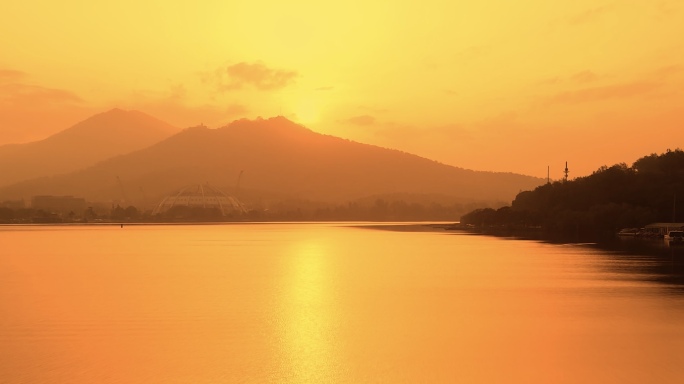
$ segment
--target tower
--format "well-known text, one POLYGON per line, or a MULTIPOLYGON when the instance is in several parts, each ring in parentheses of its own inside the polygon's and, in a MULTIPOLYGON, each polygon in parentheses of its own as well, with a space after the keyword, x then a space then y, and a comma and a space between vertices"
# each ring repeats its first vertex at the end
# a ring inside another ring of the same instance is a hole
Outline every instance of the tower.
POLYGON ((566 162, 564 172, 564 181, 565 183, 568 179, 569 170, 568 169, 568 164, 566 160, 566 162))

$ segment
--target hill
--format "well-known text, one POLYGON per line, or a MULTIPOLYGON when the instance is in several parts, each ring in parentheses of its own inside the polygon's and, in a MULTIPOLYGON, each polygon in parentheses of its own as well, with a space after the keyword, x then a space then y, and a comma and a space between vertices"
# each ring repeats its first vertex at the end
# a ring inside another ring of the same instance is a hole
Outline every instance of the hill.
POLYGON ((93 116, 67 129, 40 141, 23 144, 15 144, 0 146, 0 186, 4 186, 24 180, 70 172, 87 167, 111 157, 147 147, 177 132, 178 129, 141 112, 115 109, 93 116))
POLYGON ((72 194, 92 200, 121 199, 122 193, 115 180, 119 176, 125 187, 123 196, 156 199, 188 184, 208 182, 234 193, 237 177, 242 171, 241 198, 249 200, 248 191, 268 192, 272 195, 330 202, 342 202, 367 196, 397 193, 424 194, 441 194, 466 199, 509 201, 520 190, 533 188, 542 183, 541 179, 509 173, 476 172, 442 164, 404 152, 363 144, 313 132, 282 117, 269 119, 239 120, 219 129, 200 127, 189 128, 150 147, 104 161, 92 167, 65 175, 28 181, 0 189, 0 198, 26 197, 35 194, 72 194))
POLYGON ((612 236, 621 228, 640 228, 652 222, 674 222, 684 220, 684 169, 684 151, 678 149, 658 155, 653 154, 640 158, 630 167, 623 163, 608 167, 602 167, 589 176, 565 182, 555 182, 518 194, 510 206, 497 209, 481 209, 468 213, 461 218, 461 223, 489 227, 537 228, 547 235, 571 236, 591 240, 612 236))

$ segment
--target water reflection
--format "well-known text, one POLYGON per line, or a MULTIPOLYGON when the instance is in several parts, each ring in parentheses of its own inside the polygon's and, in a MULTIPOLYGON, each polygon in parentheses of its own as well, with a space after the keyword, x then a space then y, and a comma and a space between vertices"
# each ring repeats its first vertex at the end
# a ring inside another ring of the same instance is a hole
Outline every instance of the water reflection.
POLYGON ((684 328, 684 300, 677 275, 681 276, 679 259, 587 245, 557 244, 429 231, 378 231, 328 223, 108 228, 59 228, 0 232, 0 383, 88 383, 251 382, 256 383, 365 382, 564 383, 679 383, 684 375, 684 328))
POLYGON ((669 247, 664 245, 663 241, 645 241, 629 239, 622 239, 606 244, 602 244, 596 248, 604 251, 610 262, 605 265, 607 269, 626 274, 633 275, 640 279, 665 284, 672 294, 684 294, 684 247, 669 247))
POLYGON ((317 383, 329 382, 334 373, 336 359, 334 348, 336 338, 334 300, 331 282, 333 277, 330 270, 331 257, 323 240, 317 240, 321 234, 311 233, 311 239, 301 239, 293 244, 286 256, 287 269, 283 283, 284 292, 281 305, 282 317, 280 321, 283 328, 279 333, 283 339, 283 361, 288 374, 287 381, 294 383, 317 383))
POLYGON ((646 281, 665 284, 671 294, 684 294, 684 245, 668 246, 663 239, 644 239, 629 237, 622 237, 600 243, 549 242, 540 238, 475 234, 470 232, 452 231, 444 231, 444 225, 411 224, 379 225, 374 224, 368 227, 386 230, 416 232, 430 231, 445 232, 462 236, 481 236, 513 241, 529 241, 553 244, 558 246, 581 247, 587 250, 582 252, 595 252, 603 262, 598 262, 593 266, 608 273, 618 273, 624 278, 634 278, 646 281))

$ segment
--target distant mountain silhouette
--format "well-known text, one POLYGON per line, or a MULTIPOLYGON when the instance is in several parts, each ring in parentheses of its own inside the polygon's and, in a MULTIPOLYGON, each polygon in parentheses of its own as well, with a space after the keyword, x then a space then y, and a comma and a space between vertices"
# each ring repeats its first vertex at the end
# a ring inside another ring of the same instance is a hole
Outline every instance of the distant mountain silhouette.
POLYGON ((532 189, 543 183, 542 179, 510 173, 480 172, 453 167, 403 152, 355 142, 314 132, 283 117, 267 119, 239 120, 219 129, 200 127, 189 128, 150 147, 104 161, 89 168, 65 175, 28 181, 0 189, 0 198, 28 197, 34 194, 72 194, 92 200, 119 199, 123 196, 156 199, 186 185, 208 182, 233 193, 239 173, 244 170, 241 185, 241 194, 251 191, 266 191, 283 196, 330 202, 342 202, 368 196, 392 193, 439 194, 468 199, 510 201, 519 191, 532 189), (121 179, 125 189, 123 193, 117 183, 117 176, 121 179))
POLYGON ((93 116, 65 130, 40 141, 23 144, 13 144, 0 146, 0 187, 24 180, 70 172, 87 167, 111 157, 147 147, 179 131, 177 128, 141 112, 115 109, 93 116))

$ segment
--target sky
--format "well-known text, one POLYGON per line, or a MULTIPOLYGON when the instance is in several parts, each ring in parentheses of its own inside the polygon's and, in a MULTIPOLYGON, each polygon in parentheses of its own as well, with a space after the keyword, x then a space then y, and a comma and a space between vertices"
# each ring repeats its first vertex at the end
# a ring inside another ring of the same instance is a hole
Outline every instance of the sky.
POLYGON ((0 144, 36 141, 62 130, 94 114, 115 108, 140 110, 181 128, 202 124, 218 128, 236 119, 283 115, 315 131, 375 145, 398 149, 452 165, 477 170, 513 172, 542 177, 560 179, 567 160, 571 178, 590 174, 604 164, 631 163, 642 156, 681 147, 684 122, 684 1, 645 0, 552 2, 547 0, 414 1, 348 0, 343 2, 307 1, 176 1, 120 0, 115 2, 28 0, 3 4, 0 14, 0 144))

